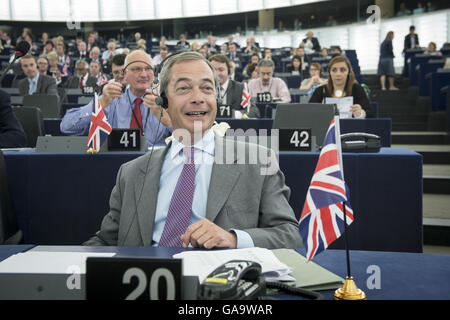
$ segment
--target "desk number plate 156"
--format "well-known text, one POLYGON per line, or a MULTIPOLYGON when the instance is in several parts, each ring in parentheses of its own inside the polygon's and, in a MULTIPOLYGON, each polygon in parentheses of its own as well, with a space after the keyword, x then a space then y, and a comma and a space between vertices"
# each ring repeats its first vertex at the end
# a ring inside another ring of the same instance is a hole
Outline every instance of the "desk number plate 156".
POLYGON ((86 300, 93 300, 180 300, 182 296, 181 292, 182 270, 182 259, 142 258, 126 258, 112 257, 110 258, 87 258, 86 267, 86 300))

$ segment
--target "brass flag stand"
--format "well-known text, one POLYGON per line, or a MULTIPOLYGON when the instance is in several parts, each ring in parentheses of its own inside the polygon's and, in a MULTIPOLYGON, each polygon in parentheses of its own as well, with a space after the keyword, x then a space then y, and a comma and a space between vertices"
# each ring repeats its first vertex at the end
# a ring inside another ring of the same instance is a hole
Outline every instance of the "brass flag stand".
POLYGON ((346 254, 347 272, 347 276, 345 281, 342 287, 336 290, 334 294, 334 300, 365 300, 366 296, 364 292, 357 287, 351 275, 350 262, 350 258, 348 242, 347 231, 346 206, 344 201, 343 205, 344 225, 344 234, 346 254))

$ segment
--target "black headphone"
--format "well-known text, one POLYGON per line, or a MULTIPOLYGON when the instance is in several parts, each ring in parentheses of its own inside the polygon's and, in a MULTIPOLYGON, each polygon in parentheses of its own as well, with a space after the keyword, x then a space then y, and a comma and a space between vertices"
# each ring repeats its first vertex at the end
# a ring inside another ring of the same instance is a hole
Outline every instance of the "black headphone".
MULTIPOLYGON (((168 56, 162 60, 160 64, 155 68, 153 84, 155 86, 159 85, 159 81, 158 77, 161 72, 166 61, 186 51, 178 51, 169 56, 168 56)), ((159 96, 155 98, 155 103, 165 109, 169 108, 168 107, 168 99, 165 92, 161 91, 159 96)), ((218 95, 216 99, 217 107, 221 105, 222 101, 221 102, 219 91, 217 87, 216 90, 218 94, 218 95)), ((206 58, 205 61, 207 61, 206 58)))

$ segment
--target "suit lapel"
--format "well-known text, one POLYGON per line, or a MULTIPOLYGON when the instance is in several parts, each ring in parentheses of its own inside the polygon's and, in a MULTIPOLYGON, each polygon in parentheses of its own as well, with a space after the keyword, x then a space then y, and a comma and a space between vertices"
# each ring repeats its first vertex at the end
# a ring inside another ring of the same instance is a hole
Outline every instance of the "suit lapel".
POLYGON ((150 246, 152 243, 152 238, 157 201, 159 186, 161 169, 166 153, 170 146, 170 144, 163 150, 157 150, 153 152, 150 164, 148 164, 148 158, 141 167, 141 174, 137 180, 135 186, 135 199, 137 206, 137 210, 138 222, 144 246, 150 246))
MULTIPOLYGON (((224 205, 230 194, 240 175, 236 165, 237 159, 233 158, 230 164, 220 164, 225 161, 217 162, 217 158, 213 165, 211 176, 206 209, 206 218, 211 221, 214 221, 216 217, 224 205)), ((216 144, 215 148, 216 158, 221 156, 220 150, 224 150, 223 147, 224 138, 216 137, 216 144)), ((225 149, 226 155, 229 152, 234 152, 234 143, 226 144, 227 149, 225 149), (227 147, 232 146, 232 149, 227 147)))

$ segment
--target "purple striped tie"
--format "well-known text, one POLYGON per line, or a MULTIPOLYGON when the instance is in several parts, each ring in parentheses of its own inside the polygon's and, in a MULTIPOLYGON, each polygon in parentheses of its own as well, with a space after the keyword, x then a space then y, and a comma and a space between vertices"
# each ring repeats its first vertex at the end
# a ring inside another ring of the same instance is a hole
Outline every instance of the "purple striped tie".
POLYGON ((195 178, 194 147, 185 147, 183 150, 185 157, 185 162, 173 194, 170 204, 168 213, 162 234, 160 239, 159 246, 164 247, 181 247, 182 245, 181 236, 186 230, 189 224, 190 216, 191 212, 195 186, 195 178))

